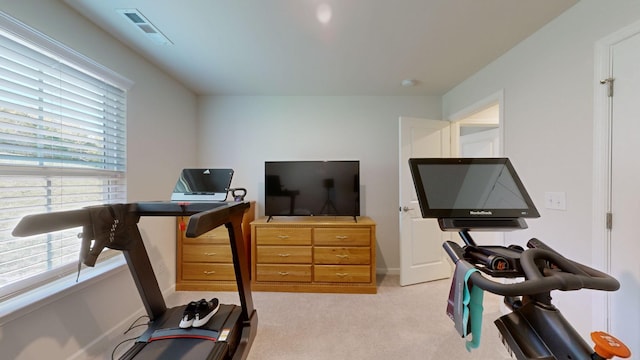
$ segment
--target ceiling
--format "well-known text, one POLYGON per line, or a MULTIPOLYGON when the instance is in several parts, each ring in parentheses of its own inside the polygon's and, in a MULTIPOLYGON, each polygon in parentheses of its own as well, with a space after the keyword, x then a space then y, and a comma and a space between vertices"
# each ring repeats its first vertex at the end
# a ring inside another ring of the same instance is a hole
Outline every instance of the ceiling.
POLYGON ((181 1, 161 0, 63 0, 67 4, 200 95, 442 95, 504 53, 576 3, 578 0, 189 0, 181 1), (116 9, 136 9, 169 40, 170 44, 160 45, 116 9), (415 79, 415 86, 401 86, 404 79, 415 79))

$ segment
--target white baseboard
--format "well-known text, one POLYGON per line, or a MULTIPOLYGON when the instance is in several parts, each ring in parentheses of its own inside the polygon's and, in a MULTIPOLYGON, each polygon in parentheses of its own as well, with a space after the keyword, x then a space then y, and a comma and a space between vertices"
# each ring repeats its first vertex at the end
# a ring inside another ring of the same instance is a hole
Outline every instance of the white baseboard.
MULTIPOLYGON (((132 324, 143 324, 147 321, 139 318, 147 315, 142 305, 137 311, 126 318, 107 331, 100 337, 95 339, 71 356, 68 360, 106 360, 117 359, 129 349, 134 342, 134 340, 124 343, 115 349, 119 343, 127 339, 134 338, 141 334, 146 329, 142 326, 136 331, 132 331, 129 333, 125 334, 132 324), (112 358, 113 349, 117 350, 112 358)), ((162 291, 165 301, 175 293, 175 284, 162 291)))
MULTIPOLYGON (((128 317, 109 330, 105 332, 103 336, 95 339, 70 357, 70 360, 103 360, 112 359, 111 355, 117 344, 124 340, 136 336, 138 332, 133 334, 123 335, 135 321, 145 314, 143 308, 140 308, 138 312, 128 317)), ((115 353, 114 358, 118 358, 130 347, 133 341, 122 344, 115 353)), ((144 323, 144 320, 138 320, 138 323, 144 323)))
POLYGON ((381 275, 400 275, 400 269, 398 268, 377 268, 376 270, 376 274, 381 275))

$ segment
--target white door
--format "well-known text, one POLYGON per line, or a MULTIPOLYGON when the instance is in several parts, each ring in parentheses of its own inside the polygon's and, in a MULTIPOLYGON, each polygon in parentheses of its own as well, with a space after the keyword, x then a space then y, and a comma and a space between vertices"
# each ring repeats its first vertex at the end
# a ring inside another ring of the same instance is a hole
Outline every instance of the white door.
POLYGON ((614 85, 611 151, 611 201, 612 223, 610 252, 611 274, 621 282, 620 290, 610 293, 610 315, 611 333, 625 342, 630 348, 634 358, 640 357, 640 244, 637 225, 640 213, 640 163, 637 158, 640 151, 640 103, 637 98, 640 93, 640 33, 613 46, 612 56, 614 85))
POLYGON ((465 135, 460 134, 460 141, 459 139, 460 147, 459 151, 461 157, 495 157, 499 156, 499 130, 498 127, 480 131, 465 135))
POLYGON ((422 219, 420 210, 408 164, 408 159, 414 157, 448 157, 450 153, 450 123, 446 121, 401 117, 399 121, 400 167, 399 171, 400 193, 400 282, 402 286, 450 277, 452 268, 442 247, 443 241, 450 238, 449 234, 441 231, 435 219, 422 219))

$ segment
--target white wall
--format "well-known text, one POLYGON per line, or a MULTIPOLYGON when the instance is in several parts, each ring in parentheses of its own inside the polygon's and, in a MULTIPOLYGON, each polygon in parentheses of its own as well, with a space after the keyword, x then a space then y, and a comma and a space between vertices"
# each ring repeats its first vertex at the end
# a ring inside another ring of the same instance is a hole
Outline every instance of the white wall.
MULTIPOLYGON (((378 222, 378 268, 395 270, 399 267, 398 242, 398 117, 402 115, 439 119, 444 112, 445 117, 504 89, 505 154, 511 158, 542 213, 542 219, 529 221, 530 230, 508 234, 508 242, 522 242, 535 235, 577 260, 589 263, 591 259, 591 186, 593 126, 594 43, 599 39, 640 18, 640 2, 633 0, 582 0, 562 16, 448 93, 441 104, 438 97, 205 97, 197 100, 192 93, 85 20, 57 0, 0 0, 1 9, 134 81, 128 108, 129 130, 128 186, 130 201, 167 198, 180 168, 192 166, 230 166, 236 170, 233 185, 246 187, 252 200, 261 201, 264 160, 295 159, 360 159, 364 191, 362 212, 378 222), (566 191, 567 212, 547 210, 541 206, 545 191, 566 191)), ((118 326, 141 306, 128 272, 120 271, 108 278, 2 326, 0 330, 0 346, 3 358, 22 359, 46 357, 56 359, 69 358, 98 338, 118 326)), ((163 289, 170 288, 174 280, 175 239, 173 222, 163 219, 143 220, 143 236, 154 237, 154 242, 146 241, 163 289)), ((560 309, 584 332, 590 330, 590 306, 583 295, 560 294, 560 309)), ((77 358, 102 357, 97 347, 77 358)))
MULTIPOLYGON (((128 192, 130 201, 168 199, 180 169, 195 165, 196 99, 194 94, 83 18, 60 1, 42 0, 0 0, 0 9, 29 25, 128 78, 136 84, 129 90, 128 113, 128 192)), ((80 359, 102 358, 103 353, 110 353, 110 349, 90 348, 86 354, 77 352, 116 328, 128 325, 129 317, 144 310, 127 268, 107 278, 50 303, 45 306, 2 325, 0 329, 0 357, 4 359, 33 359, 45 357, 51 359, 67 359, 76 356, 80 359)), ((172 288, 175 280, 175 226, 172 219, 142 219, 143 237, 154 239, 146 242, 163 290, 172 288)))
POLYGON ((235 170, 232 186, 247 187, 249 199, 258 201, 259 214, 263 214, 264 188, 264 162, 282 160, 360 160, 361 186, 365 189, 362 195, 361 214, 372 217, 377 223, 377 268, 386 271, 397 272, 399 267, 398 180, 398 117, 407 116, 440 119, 440 97, 299 97, 293 96, 271 97, 234 96, 224 97, 213 96, 199 98, 200 119, 198 145, 199 162, 201 166, 229 166, 235 170))
MULTIPOLYGON (((510 157, 541 213, 541 218, 529 221, 529 231, 507 233, 507 243, 523 243, 534 236, 546 242, 568 257, 587 264, 592 264, 592 210, 594 87, 601 86, 595 76, 595 43, 602 38, 631 23, 640 19, 640 2, 628 0, 582 0, 561 16, 485 68, 443 96, 443 110, 446 117, 504 88, 504 154, 510 157), (544 209, 544 193, 548 191, 566 191, 567 211, 544 209)), ((591 329, 591 320, 592 306, 588 290, 580 292, 554 294, 558 306, 586 337, 591 329)))

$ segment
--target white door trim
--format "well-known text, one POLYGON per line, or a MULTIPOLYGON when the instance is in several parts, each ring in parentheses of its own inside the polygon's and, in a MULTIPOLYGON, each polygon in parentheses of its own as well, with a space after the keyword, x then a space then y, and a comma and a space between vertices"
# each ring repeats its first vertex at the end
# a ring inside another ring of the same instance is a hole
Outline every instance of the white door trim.
POLYGON ((499 132, 500 154, 504 155, 505 144, 504 131, 504 89, 502 89, 474 103, 469 105, 454 113, 447 116, 446 119, 452 123, 451 134, 452 142, 452 146, 458 147, 458 140, 460 136, 460 125, 463 124, 462 120, 480 111, 497 104, 499 107, 499 132))
MULTIPOLYGON (((610 272, 610 232, 606 226, 606 213, 611 210, 610 193, 611 176, 610 171, 612 116, 611 100, 608 96, 608 89, 606 85, 601 85, 600 81, 612 77, 612 47, 621 41, 640 33, 640 20, 596 42, 594 60, 595 64, 594 97, 593 173, 592 252, 593 266, 606 272, 610 272)), ((610 330, 609 317, 610 311, 607 292, 593 292, 592 322, 594 329, 610 330)))

